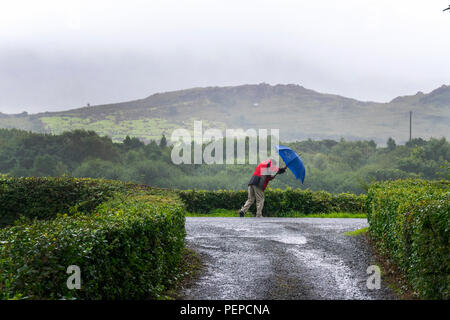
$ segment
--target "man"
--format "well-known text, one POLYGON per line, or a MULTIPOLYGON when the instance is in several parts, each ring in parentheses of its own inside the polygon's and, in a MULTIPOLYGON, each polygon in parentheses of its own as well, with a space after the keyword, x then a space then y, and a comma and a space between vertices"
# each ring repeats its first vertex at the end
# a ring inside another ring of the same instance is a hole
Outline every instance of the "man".
POLYGON ((245 214, 256 200, 257 213, 256 214, 257 217, 262 217, 262 211, 264 204, 264 191, 271 180, 278 174, 283 174, 287 167, 279 168, 274 165, 272 159, 268 159, 257 166, 248 184, 248 199, 244 205, 241 209, 239 213, 240 217, 244 217, 245 214), (273 177, 272 173, 275 174, 273 177))

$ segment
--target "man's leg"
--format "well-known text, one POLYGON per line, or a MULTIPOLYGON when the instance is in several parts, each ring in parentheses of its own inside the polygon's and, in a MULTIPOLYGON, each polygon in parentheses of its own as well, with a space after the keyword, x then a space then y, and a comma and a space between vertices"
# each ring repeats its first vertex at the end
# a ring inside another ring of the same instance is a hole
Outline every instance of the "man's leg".
POLYGON ((252 187, 254 186, 248 186, 248 199, 245 203, 243 207, 242 207, 240 211, 241 215, 246 213, 254 202, 255 200, 255 194, 253 189, 252 187))
POLYGON ((258 217, 262 217, 262 212, 264 204, 264 191, 261 189, 255 186, 251 186, 253 187, 254 195, 255 193, 257 211, 256 216, 258 217))

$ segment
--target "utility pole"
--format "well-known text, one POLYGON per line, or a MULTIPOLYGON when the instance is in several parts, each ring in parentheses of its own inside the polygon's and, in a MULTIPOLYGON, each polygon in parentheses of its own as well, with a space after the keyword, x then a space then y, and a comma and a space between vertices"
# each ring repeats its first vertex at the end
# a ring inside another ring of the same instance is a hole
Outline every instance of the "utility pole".
POLYGON ((412 111, 410 111, 410 129, 409 132, 410 130, 409 138, 410 143, 412 139, 412 111))

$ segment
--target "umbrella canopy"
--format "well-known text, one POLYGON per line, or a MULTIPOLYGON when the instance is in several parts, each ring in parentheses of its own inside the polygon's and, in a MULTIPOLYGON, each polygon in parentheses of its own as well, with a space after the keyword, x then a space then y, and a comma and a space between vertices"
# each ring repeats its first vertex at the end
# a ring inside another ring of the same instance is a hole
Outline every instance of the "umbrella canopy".
POLYGON ((292 171, 296 178, 300 180, 303 184, 304 181, 305 175, 305 168, 302 161, 296 152, 290 148, 285 146, 280 145, 276 145, 278 146, 275 146, 276 150, 285 163, 288 168, 292 171))

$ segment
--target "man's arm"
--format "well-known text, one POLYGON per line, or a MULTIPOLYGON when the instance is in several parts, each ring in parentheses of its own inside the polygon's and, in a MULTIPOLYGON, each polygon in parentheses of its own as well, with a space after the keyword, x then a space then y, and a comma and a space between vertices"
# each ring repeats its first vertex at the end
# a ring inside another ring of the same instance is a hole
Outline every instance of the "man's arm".
POLYGON ((286 166, 282 168, 279 168, 276 174, 272 176, 273 175, 267 175, 267 178, 265 178, 269 181, 273 180, 278 174, 282 174, 285 173, 286 169, 286 166))

